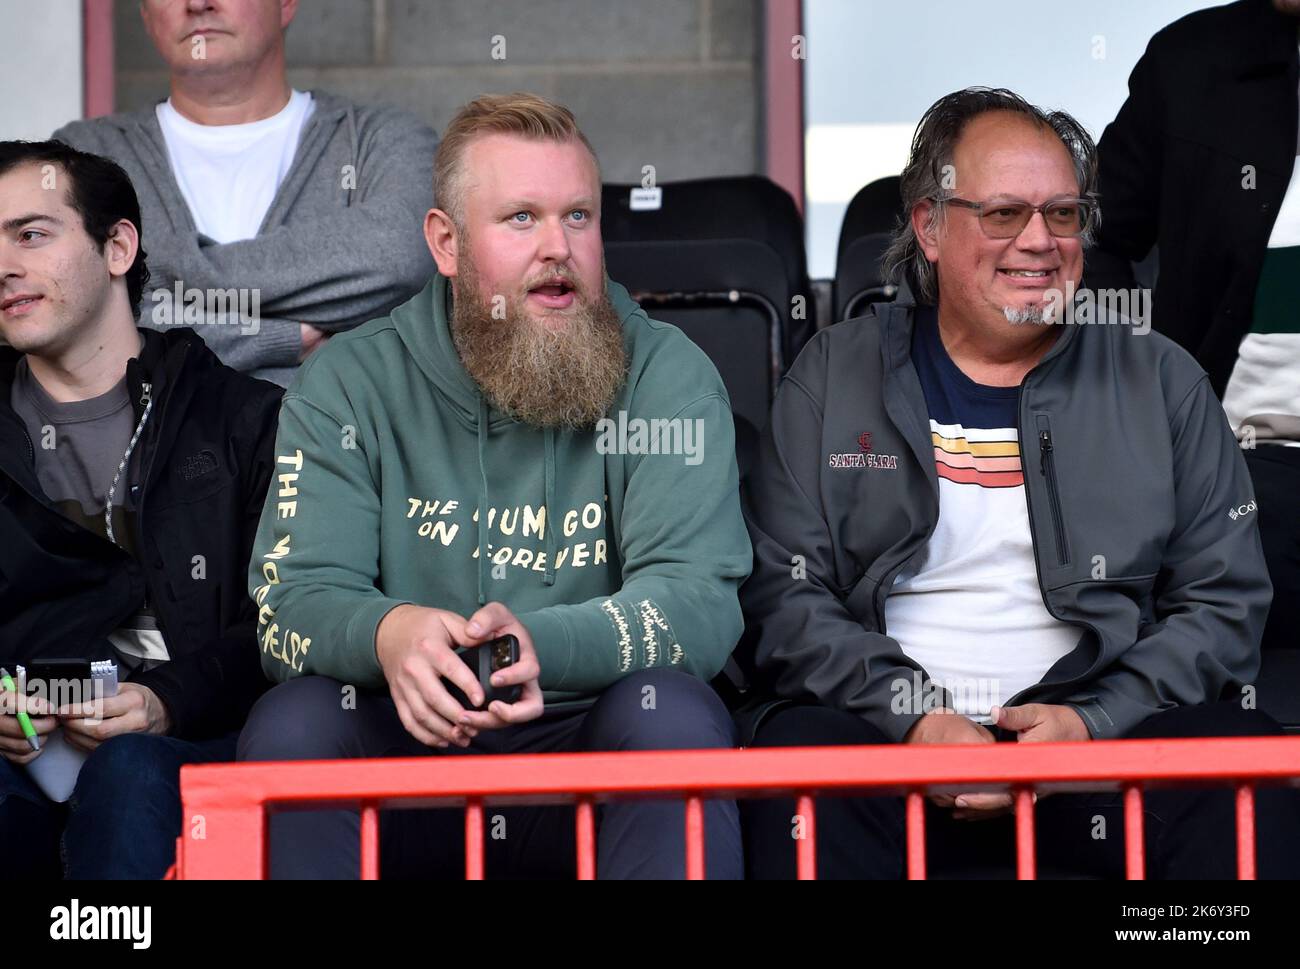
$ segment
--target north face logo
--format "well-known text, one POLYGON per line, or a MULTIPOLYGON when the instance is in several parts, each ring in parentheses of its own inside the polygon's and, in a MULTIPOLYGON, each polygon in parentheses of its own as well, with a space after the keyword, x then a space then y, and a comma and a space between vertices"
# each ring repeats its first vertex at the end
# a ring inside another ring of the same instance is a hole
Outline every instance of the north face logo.
POLYGON ((204 450, 182 459, 177 466, 177 472, 183 480, 188 482, 216 471, 218 466, 215 455, 210 450, 204 450))

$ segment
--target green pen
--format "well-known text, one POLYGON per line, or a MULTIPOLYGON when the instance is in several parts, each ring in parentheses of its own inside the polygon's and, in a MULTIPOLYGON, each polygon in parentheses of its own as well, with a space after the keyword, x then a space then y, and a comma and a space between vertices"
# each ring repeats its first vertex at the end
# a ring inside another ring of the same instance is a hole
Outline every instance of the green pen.
MULTIPOLYGON (((25 711, 19 711, 17 715, 18 721, 29 744, 34 751, 40 751, 39 740, 28 715, 25 711)), ((17 688, 9 673, 6 669, 0 668, 0 684, 5 690, 17 693, 17 688)))

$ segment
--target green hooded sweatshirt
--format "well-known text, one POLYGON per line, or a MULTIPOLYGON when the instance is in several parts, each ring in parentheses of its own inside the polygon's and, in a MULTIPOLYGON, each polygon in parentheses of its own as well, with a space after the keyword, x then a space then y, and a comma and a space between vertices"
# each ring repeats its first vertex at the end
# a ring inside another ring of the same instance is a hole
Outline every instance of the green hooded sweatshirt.
POLYGON ((376 690, 387 685, 375 653, 375 632, 383 616, 403 602, 441 608, 469 617, 484 602, 500 601, 513 611, 534 638, 547 704, 593 696, 631 671, 672 666, 706 680, 719 673, 743 628, 737 590, 751 570, 751 547, 740 511, 732 416, 724 385, 708 357, 675 327, 649 318, 618 284, 608 283, 610 297, 622 320, 629 375, 605 419, 590 431, 541 430, 493 410, 463 366, 449 331, 450 286, 437 274, 423 291, 387 316, 336 336, 308 359, 282 404, 276 445, 277 467, 258 529, 250 571, 250 590, 258 607, 262 667, 273 681, 317 673, 376 690))

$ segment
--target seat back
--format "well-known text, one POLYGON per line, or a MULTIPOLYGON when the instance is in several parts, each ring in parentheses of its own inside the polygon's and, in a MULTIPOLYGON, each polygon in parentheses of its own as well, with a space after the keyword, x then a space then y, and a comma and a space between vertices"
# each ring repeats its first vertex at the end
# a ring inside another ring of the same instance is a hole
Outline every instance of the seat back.
POLYGON ((882 260, 893 232, 901 217, 900 179, 895 175, 869 183, 856 194, 845 211, 838 244, 834 293, 833 323, 862 315, 872 302, 892 301, 898 288, 884 279, 882 260))
POLYGON ((602 228, 609 276, 623 284, 650 315, 678 326, 711 357, 729 391, 733 412, 759 430, 766 425, 768 409, 780 376, 811 333, 813 317, 799 215, 789 195, 765 177, 745 176, 667 183, 661 186, 658 207, 640 208, 633 205, 633 191, 646 195, 640 186, 608 185, 603 187, 602 228))

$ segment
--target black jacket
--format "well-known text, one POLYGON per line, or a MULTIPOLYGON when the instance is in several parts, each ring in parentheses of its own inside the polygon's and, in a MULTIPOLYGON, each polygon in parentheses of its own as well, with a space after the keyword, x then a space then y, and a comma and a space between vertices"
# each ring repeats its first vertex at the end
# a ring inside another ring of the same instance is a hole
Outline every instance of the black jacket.
POLYGON ((0 664, 10 668, 39 657, 113 658, 106 636, 140 608, 147 596, 155 611, 172 660, 130 679, 152 689, 168 707, 174 736, 199 740, 232 732, 242 724, 253 702, 269 685, 261 671, 255 631, 256 612, 245 587, 254 533, 274 466, 273 446, 281 388, 228 369, 188 328, 158 332, 142 328, 145 345, 140 357, 128 362, 127 377, 137 422, 142 414, 146 383, 155 403, 138 444, 142 472, 136 519, 138 562, 116 545, 65 518, 44 495, 35 474, 33 442, 9 401, 18 353, 0 349, 0 664))
MULTIPOLYGON (((1204 373, 1185 352, 1155 332, 1140 333, 1111 319, 1108 323, 1069 326, 1021 383, 1018 410, 1026 502, 1040 588, 1048 612, 1079 629, 1078 646, 1009 703, 1068 703, 1080 713, 1094 738, 1114 739, 1161 710, 1217 700, 1226 689, 1254 680, 1260 664, 1260 639, 1272 594, 1256 522, 1253 487, 1242 455, 1204 373)), ((876 303, 868 316, 832 326, 813 337, 781 384, 757 462, 743 485, 744 510, 754 547, 754 571, 740 592, 747 628, 736 658, 755 681, 759 697, 815 703, 860 715, 896 741, 925 713, 916 696, 951 699, 888 633, 883 602, 899 572, 926 546, 941 512, 927 404, 910 354, 915 304, 906 285, 893 303, 876 303)))
POLYGON ((1221 397, 1237 356, 1239 343, 1251 327, 1254 297, 1268 240, 1296 161, 1300 57, 1297 52, 1298 19, 1278 13, 1268 0, 1244 0, 1188 15, 1155 34, 1129 80, 1130 95, 1099 143, 1099 187, 1102 218, 1096 246, 1088 255, 1085 283, 1094 288, 1134 287, 1130 262, 1143 260, 1153 245, 1158 245, 1159 273, 1154 298, 1152 325, 1191 352, 1208 373, 1216 393, 1221 397))

